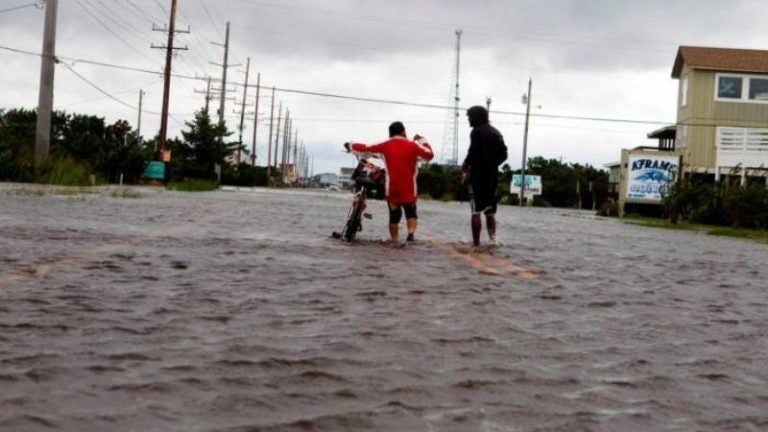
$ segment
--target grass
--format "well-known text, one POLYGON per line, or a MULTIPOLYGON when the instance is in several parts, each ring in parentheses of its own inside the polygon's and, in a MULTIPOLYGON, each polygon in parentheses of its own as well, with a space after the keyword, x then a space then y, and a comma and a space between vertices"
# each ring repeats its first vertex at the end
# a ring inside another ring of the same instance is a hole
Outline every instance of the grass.
POLYGON ((768 230, 736 228, 708 225, 691 223, 686 221, 681 221, 676 224, 674 224, 665 219, 651 218, 635 216, 627 216, 622 221, 629 224, 637 225, 655 228, 693 231, 715 236, 719 236, 735 238, 746 239, 768 244, 768 230))
POLYGON ((126 188, 124 189, 114 190, 110 195, 115 198, 133 199, 137 199, 142 197, 143 195, 137 191, 126 188))
POLYGON ((54 195, 71 196, 76 196, 84 194, 90 194, 91 192, 78 187, 74 187, 70 188, 58 188, 49 192, 54 195))
POLYGON ((37 183, 62 186, 90 186, 94 184, 95 180, 90 169, 86 164, 80 163, 70 158, 50 158, 39 167, 36 177, 37 183))
POLYGON ((23 188, 19 189, 9 190, 4 193, 10 196, 35 196, 40 197, 46 195, 45 191, 41 189, 32 189, 23 188))
POLYGON ((187 192, 196 192, 217 190, 219 186, 217 182, 213 180, 207 180, 193 179, 181 182, 175 183, 170 183, 168 186, 169 189, 178 191, 187 192))
POLYGON ((108 196, 114 198, 135 199, 144 197, 143 194, 130 188, 124 188, 114 189, 110 188, 102 189, 88 187, 70 186, 60 186, 56 187, 33 187, 29 188, 25 187, 0 191, 0 193, 9 196, 25 196, 29 197, 60 196, 74 198, 84 198, 89 195, 95 195, 108 196))

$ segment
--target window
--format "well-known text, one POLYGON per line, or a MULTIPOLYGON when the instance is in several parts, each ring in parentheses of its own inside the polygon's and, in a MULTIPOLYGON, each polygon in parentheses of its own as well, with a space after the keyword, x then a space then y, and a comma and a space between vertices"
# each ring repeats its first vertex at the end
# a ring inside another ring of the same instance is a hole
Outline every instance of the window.
POLYGON ((764 75, 759 76, 753 75, 716 74, 716 85, 715 100, 725 102, 767 103, 768 103, 768 76, 764 75))
POLYGON ((689 81, 687 76, 682 80, 681 87, 681 99, 680 106, 683 107, 687 106, 688 92, 689 81))
POLYGON ((749 78, 749 99, 752 100, 768 101, 768 78, 749 78))
POLYGON ((718 76, 718 82, 717 97, 723 99, 742 99, 742 89, 743 79, 742 77, 726 76, 718 76))

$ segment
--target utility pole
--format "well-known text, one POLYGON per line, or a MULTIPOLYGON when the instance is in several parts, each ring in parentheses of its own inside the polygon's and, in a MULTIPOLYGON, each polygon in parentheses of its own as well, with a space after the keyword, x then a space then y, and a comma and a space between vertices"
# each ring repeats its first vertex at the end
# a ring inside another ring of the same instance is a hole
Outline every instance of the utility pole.
POLYGON ((257 130, 259 115, 260 86, 260 74, 258 72, 257 77, 255 105, 254 121, 253 132, 252 149, 251 154, 252 166, 256 166, 256 150, 257 134, 257 130))
POLYGON ((209 109, 211 98, 212 100, 211 93, 211 76, 207 77, 207 83, 206 90, 202 91, 195 89, 194 92, 198 94, 204 94, 205 96, 205 112, 208 116, 209 114, 209 109))
POLYGON ((208 116, 209 114, 210 102, 212 98, 211 95, 211 77, 209 76, 207 80, 206 92, 205 101, 205 111, 208 116))
POLYGON ((271 160, 272 152, 272 141, 274 121, 275 94, 275 89, 273 86, 272 91, 271 103, 270 116, 270 122, 268 144, 268 153, 266 161, 267 174, 268 182, 271 174, 271 170, 272 158, 271 160))
POLYGON ((285 119, 284 123, 283 140, 282 150, 281 165, 281 176, 284 183, 286 178, 287 162, 287 157, 288 147, 290 144, 289 138, 290 136, 290 110, 286 109, 285 119))
MULTIPOLYGON (((293 133, 291 149, 293 154, 292 165, 292 172, 294 176, 298 179, 299 173, 298 169, 299 165, 298 154, 298 128, 293 129, 293 133)), ((290 156, 288 165, 291 166, 290 156)))
POLYGON ((189 30, 183 31, 177 31, 175 28, 175 22, 177 6, 177 0, 172 0, 168 28, 159 29, 153 27, 153 31, 167 31, 168 35, 167 45, 165 47, 152 44, 150 48, 157 49, 166 49, 166 60, 164 74, 164 86, 161 119, 161 125, 159 137, 160 160, 166 149, 170 90, 171 73, 173 54, 174 50, 187 50, 187 47, 179 48, 174 48, 174 39, 175 33, 189 33, 189 30))
MULTIPOLYGON (((224 51, 223 64, 220 65, 215 63, 211 63, 222 67, 222 79, 220 91, 221 93, 219 111, 219 123, 223 123, 224 121, 226 97, 227 89, 226 90, 227 80, 227 72, 229 67, 236 66, 228 64, 229 45, 230 35, 230 22, 226 22, 225 42, 223 45, 218 43, 212 42, 213 44, 224 47, 224 51)), ((223 140, 223 137, 219 138, 223 140)))
POLYGON ((278 167, 278 161, 279 143, 280 129, 282 114, 282 102, 280 102, 279 107, 277 120, 277 124, 275 130, 275 134, 274 157, 274 164, 276 170, 278 167))
POLYGON ((297 127, 294 131, 293 152, 293 158, 294 170, 297 174, 298 173, 297 169, 298 163, 298 129, 297 127))
POLYGON ((55 56, 56 34, 58 0, 47 0, 46 5, 45 22, 43 39, 38 106, 35 142, 35 163, 39 164, 47 159, 49 154, 51 137, 51 122, 53 107, 53 100, 55 65, 57 61, 55 56))
POLYGON ((525 120, 524 137, 522 159, 521 181, 520 192, 520 204, 521 208, 524 204, 525 184, 525 177, 527 157, 527 145, 529 125, 529 118, 532 96, 532 79, 529 78, 528 91, 526 95, 523 95, 523 103, 527 103, 525 120))
POLYGON ((241 161, 241 150, 243 146, 243 137, 245 114, 247 94, 249 75, 250 61, 250 57, 248 57, 246 66, 245 81, 243 88, 243 96, 241 108, 239 128, 239 139, 237 153, 237 164, 239 165, 241 161))
POLYGON ((486 102, 486 108, 489 114, 490 114, 490 109, 492 101, 490 97, 487 97, 486 102))
POLYGON ((290 161, 292 141, 293 119, 289 119, 287 126, 287 132, 285 138, 286 145, 285 146, 285 171, 286 183, 289 175, 290 167, 290 161))
POLYGON ((140 142, 141 138, 141 123, 142 119, 143 101, 144 90, 142 88, 139 93, 138 117, 137 124, 136 136, 137 142, 141 143, 140 142))

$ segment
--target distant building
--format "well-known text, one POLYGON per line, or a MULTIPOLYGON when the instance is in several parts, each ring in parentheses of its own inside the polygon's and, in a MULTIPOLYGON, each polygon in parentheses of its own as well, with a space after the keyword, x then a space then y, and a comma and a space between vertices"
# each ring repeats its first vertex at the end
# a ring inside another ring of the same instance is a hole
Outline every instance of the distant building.
POLYGON ((676 134, 671 134, 672 150, 682 156, 683 170, 686 174, 695 174, 712 176, 719 181, 721 176, 738 175, 743 183, 750 179, 768 178, 768 51, 758 50, 694 47, 680 46, 672 71, 672 77, 679 80, 676 134))
POLYGON ((354 182, 351 177, 354 172, 356 168, 342 167, 340 171, 339 177, 340 187, 345 188, 350 188, 354 182))
POLYGON ((615 199, 618 197, 620 180, 621 162, 615 162, 603 165, 603 167, 608 169, 609 175, 609 187, 608 191, 611 196, 615 199))
POLYGON ((768 182, 768 51, 680 46, 670 75, 679 81, 677 104, 677 123, 649 133, 647 138, 659 140, 657 145, 622 150, 621 162, 605 165, 610 171, 612 189, 616 184, 615 173, 619 172, 618 185, 620 210, 623 214, 625 203, 660 204, 663 196, 668 193, 668 185, 683 176, 703 178, 718 182, 724 176, 744 184, 750 181, 768 182))
POLYGON ((311 179, 314 186, 326 188, 327 187, 339 187, 339 178, 337 174, 333 173, 323 173, 316 175, 311 179))

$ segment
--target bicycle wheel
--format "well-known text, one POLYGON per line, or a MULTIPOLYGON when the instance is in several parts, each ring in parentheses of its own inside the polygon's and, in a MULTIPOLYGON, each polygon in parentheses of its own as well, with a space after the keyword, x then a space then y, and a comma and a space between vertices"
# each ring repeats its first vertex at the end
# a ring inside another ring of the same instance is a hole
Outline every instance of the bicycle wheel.
POLYGON ((362 213, 365 207, 365 190, 363 189, 357 194, 350 211, 349 217, 342 234, 344 239, 349 242, 353 241, 361 227, 362 213))

